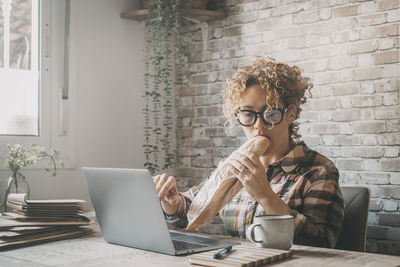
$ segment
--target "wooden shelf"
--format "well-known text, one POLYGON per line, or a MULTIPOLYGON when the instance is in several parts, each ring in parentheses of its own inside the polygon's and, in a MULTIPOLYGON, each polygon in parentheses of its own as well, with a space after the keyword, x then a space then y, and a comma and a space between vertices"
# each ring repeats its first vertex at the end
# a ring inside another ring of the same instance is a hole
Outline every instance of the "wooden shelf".
MULTIPOLYGON (((209 10, 197 9, 185 9, 184 11, 184 15, 197 20, 206 21, 225 17, 225 14, 221 12, 209 10)), ((127 19, 128 19, 139 21, 145 21, 149 13, 149 9, 141 9, 139 10, 129 10, 121 13, 121 17, 127 19)))

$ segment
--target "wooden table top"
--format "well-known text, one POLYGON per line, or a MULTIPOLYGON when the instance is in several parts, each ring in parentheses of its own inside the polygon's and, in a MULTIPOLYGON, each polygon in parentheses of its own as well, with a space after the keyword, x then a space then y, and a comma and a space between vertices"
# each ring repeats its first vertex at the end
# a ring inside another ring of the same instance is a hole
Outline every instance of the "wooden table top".
MULTIPOLYGON (((121 246, 110 244, 104 241, 101 235, 97 235, 76 239, 65 240, 6 251, 0 253, 0 266, 28 266, 32 267, 39 266, 137 266, 143 267, 150 266, 176 267, 191 266, 195 266, 188 263, 186 256, 172 256, 121 246)), ((387 255, 355 252, 295 245, 292 247, 293 255, 291 258, 267 265, 265 266, 297 266, 333 266, 338 267, 353 266, 400 266, 400 257, 387 255)), ((240 242, 244 245, 254 246, 255 245, 242 239, 231 239, 240 242)))

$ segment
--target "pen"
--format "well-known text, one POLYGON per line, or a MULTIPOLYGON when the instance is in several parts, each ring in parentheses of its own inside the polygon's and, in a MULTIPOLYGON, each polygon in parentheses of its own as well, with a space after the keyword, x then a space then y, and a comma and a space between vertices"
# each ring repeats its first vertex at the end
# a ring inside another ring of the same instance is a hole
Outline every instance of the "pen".
POLYGON ((214 260, 215 259, 219 259, 224 255, 228 253, 232 250, 232 246, 230 245, 229 245, 213 255, 214 260))

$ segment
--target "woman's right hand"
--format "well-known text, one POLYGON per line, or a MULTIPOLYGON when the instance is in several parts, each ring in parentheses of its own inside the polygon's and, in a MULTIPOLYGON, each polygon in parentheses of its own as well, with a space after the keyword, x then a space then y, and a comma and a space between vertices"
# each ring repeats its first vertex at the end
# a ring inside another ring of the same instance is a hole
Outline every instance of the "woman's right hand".
POLYGON ((182 200, 177 188, 176 179, 172 176, 167 175, 169 174, 163 173, 165 174, 153 176, 153 181, 155 185, 158 196, 160 200, 165 213, 169 215, 176 214, 181 204, 182 200))

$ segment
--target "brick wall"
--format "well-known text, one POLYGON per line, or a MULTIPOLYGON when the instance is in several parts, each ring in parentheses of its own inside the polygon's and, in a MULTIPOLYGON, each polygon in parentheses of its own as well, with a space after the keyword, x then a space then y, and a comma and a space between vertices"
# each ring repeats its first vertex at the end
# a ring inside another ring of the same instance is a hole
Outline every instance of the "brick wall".
MULTIPOLYGON (((312 92, 313 96, 303 108, 300 130, 304 140, 309 146, 331 158, 339 168, 341 185, 367 186, 371 191, 367 251, 400 255, 400 132, 399 79, 400 75, 399 60, 399 30, 400 10, 398 0, 361 1, 351 0, 271 0, 265 1, 227 0, 223 1, 211 1, 209 8, 225 12, 226 18, 209 22, 208 46, 204 51, 199 30, 193 32, 194 41, 193 46, 195 53, 190 67, 195 73, 191 78, 192 86, 181 92, 179 122, 182 127, 182 136, 180 154, 182 162, 174 171, 181 189, 186 189, 198 183, 215 168, 219 160, 227 156, 246 139, 240 129, 235 137, 226 135, 223 128, 222 107, 222 93, 226 80, 240 65, 249 63, 257 53, 274 57, 279 61, 300 66, 306 75, 312 78, 314 85, 312 92)), ((217 220, 203 229, 215 233, 225 233, 217 220)))

